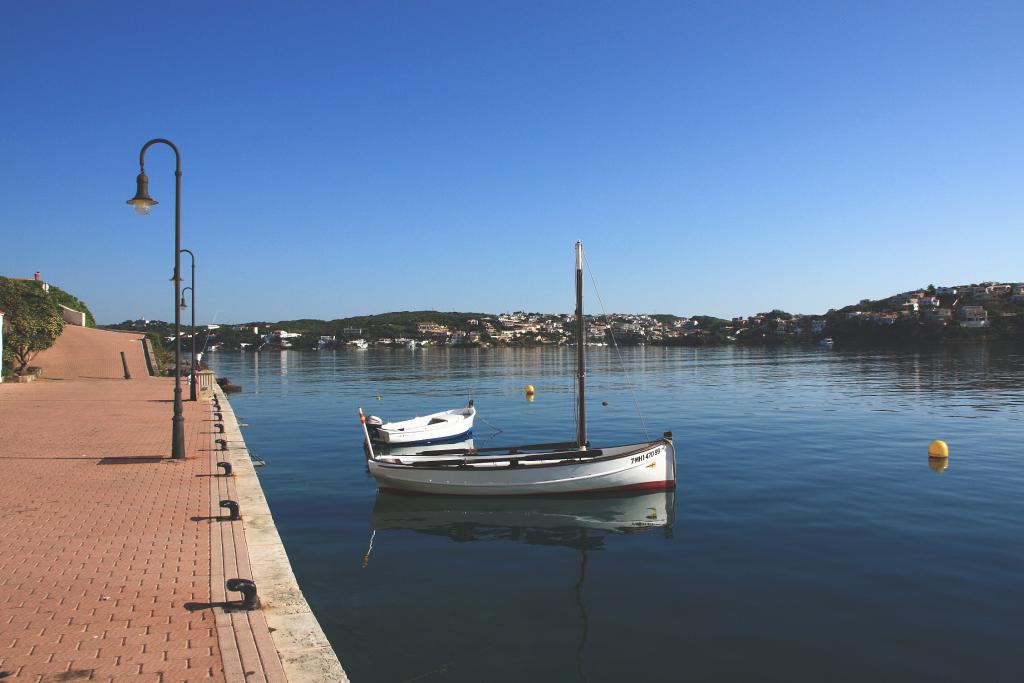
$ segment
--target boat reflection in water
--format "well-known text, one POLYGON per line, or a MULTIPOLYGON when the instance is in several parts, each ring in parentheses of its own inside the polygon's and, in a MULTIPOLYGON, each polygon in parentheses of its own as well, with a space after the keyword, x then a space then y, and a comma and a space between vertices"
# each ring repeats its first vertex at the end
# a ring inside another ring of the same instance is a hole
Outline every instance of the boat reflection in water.
POLYGON ((430 535, 445 536, 455 541, 506 540, 538 545, 560 545, 573 548, 593 550, 602 548, 607 534, 628 534, 660 529, 669 537, 674 520, 675 494, 672 490, 646 494, 549 497, 505 497, 413 496, 378 493, 370 521, 374 532, 389 530, 411 530, 430 535))
POLYGON ((457 542, 488 541, 511 541, 532 545, 571 547, 578 555, 579 563, 573 590, 579 616, 579 634, 575 655, 576 675, 580 681, 587 681, 584 665, 589 626, 584 590, 589 552, 602 550, 607 540, 619 535, 660 531, 670 539, 675 516, 675 491, 661 491, 653 493, 625 495, 572 495, 560 497, 509 497, 413 496, 379 492, 371 516, 372 531, 369 548, 363 559, 364 568, 368 565, 378 531, 410 531, 447 538, 457 542))

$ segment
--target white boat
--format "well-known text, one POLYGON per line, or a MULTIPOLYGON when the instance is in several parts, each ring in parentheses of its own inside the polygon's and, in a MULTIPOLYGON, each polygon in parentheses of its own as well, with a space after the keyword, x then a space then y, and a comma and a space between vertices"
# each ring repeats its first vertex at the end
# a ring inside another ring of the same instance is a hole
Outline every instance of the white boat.
POLYGON ((471 435, 476 410, 471 399, 465 407, 431 414, 402 421, 385 423, 381 418, 374 416, 365 417, 364 423, 368 431, 368 437, 372 442, 393 445, 427 444, 454 440, 471 435))
POLYGON ((575 442, 520 446, 505 448, 451 449, 424 455, 387 455, 374 453, 369 426, 361 408, 359 412, 367 444, 368 468, 382 491, 428 494, 481 496, 549 495, 606 492, 674 490, 676 481, 675 449, 670 431, 658 440, 600 448, 592 448, 586 436, 585 397, 585 336, 583 306, 582 243, 576 242, 577 433, 575 442))
POLYGON ((834 346, 834 342, 831 336, 823 339, 819 343, 820 348, 831 348, 834 346))

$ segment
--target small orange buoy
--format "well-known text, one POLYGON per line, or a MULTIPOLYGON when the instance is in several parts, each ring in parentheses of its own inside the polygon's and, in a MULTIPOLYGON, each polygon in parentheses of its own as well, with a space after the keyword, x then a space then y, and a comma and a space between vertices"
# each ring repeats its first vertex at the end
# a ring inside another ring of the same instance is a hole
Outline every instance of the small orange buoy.
POLYGON ((535 392, 535 389, 533 385, 528 385, 525 387, 525 391, 528 396, 532 396, 535 392))
POLYGON ((939 458, 944 459, 949 457, 949 449, 947 443, 941 440, 934 440, 929 444, 928 451, 929 458, 939 458))

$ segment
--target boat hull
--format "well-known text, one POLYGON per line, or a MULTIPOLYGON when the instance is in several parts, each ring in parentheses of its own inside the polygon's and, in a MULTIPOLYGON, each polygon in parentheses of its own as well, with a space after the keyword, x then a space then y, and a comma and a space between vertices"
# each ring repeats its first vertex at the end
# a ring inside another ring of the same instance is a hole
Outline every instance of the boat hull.
POLYGON ((470 457, 460 466, 427 466, 404 463, 398 457, 386 462, 375 459, 368 460, 369 471, 377 480, 380 490, 395 493, 480 496, 508 496, 553 495, 633 491, 674 490, 676 478, 675 448, 671 440, 666 440, 602 449, 603 455, 591 458, 567 457, 564 453, 556 459, 526 459, 521 455, 510 457, 488 457, 485 462, 474 463, 470 457))
POLYGON ((458 430, 436 430, 429 435, 419 434, 419 435, 400 432, 394 432, 380 431, 374 442, 382 444, 407 446, 432 444, 449 442, 462 440, 468 438, 472 435, 472 428, 466 429, 464 425, 458 430), (450 434, 446 431, 454 431, 450 434))

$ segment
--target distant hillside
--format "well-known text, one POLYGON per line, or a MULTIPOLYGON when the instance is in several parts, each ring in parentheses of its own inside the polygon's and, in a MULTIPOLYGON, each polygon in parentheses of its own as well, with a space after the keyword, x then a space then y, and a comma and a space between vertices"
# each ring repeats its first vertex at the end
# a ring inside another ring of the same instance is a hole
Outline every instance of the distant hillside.
POLYGON ((1024 339, 1024 284, 986 282, 981 284, 929 287, 899 293, 883 299, 863 301, 828 313, 826 331, 837 342, 853 345, 921 345, 964 341, 1024 339))
MULTIPOLYGON (((587 343, 603 343, 693 346, 817 343, 830 338, 837 345, 923 345, 940 343, 1024 338, 1024 283, 984 283, 943 287, 930 286, 877 300, 868 300, 820 314, 793 314, 777 309, 731 320, 701 315, 686 317, 669 314, 618 314, 587 316, 587 343)), ((358 340, 381 345, 408 345, 416 343, 457 346, 560 345, 573 343, 573 319, 571 315, 518 312, 500 314, 428 311, 404 311, 329 320, 303 319, 223 325, 209 331, 209 341, 230 348, 250 347, 315 348, 340 347, 358 340)), ((111 328, 172 333, 169 324, 158 321, 126 321, 111 328)))
POLYGON ((381 336, 404 337, 417 333, 418 325, 424 323, 436 323, 457 331, 470 331, 478 328, 480 319, 495 319, 493 314, 454 312, 424 311, 403 311, 345 318, 328 321, 309 319, 285 320, 274 323, 261 323, 272 328, 321 335, 344 335, 346 330, 361 329, 365 335, 377 337, 381 336))

